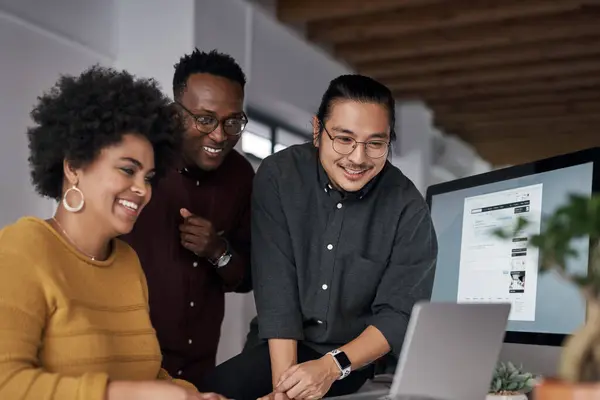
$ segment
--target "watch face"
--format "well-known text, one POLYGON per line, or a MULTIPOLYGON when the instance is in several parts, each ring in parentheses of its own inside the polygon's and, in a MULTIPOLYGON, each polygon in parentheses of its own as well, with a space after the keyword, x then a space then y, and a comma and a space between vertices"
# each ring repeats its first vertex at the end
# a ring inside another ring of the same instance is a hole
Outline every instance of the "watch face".
POLYGON ((228 264, 232 256, 231 254, 225 254, 218 262, 218 267, 222 267, 228 264))
POLYGON ((351 366, 351 363, 349 359, 345 353, 343 352, 341 352, 335 355, 335 356, 338 361, 339 362, 342 369, 345 369, 351 366))

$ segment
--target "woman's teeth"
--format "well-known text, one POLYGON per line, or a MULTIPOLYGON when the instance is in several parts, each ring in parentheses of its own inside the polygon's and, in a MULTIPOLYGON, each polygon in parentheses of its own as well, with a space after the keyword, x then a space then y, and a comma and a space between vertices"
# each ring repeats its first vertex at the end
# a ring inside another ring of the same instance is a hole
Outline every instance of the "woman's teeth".
POLYGON ((117 201, 120 204, 131 210, 136 211, 138 210, 138 206, 136 203, 129 201, 121 199, 117 201))

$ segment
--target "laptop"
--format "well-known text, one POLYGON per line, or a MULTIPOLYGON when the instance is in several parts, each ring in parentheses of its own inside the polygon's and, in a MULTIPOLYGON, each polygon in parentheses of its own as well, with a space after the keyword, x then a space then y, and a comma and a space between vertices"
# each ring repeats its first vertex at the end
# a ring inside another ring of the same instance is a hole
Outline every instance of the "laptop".
POLYGON ((390 389, 359 393, 339 397, 335 399, 362 400, 423 400, 484 400, 489 389, 494 368, 497 362, 502 345, 510 311, 510 304, 498 303, 487 303, 483 304, 467 303, 418 302, 413 308, 395 374, 390 389))

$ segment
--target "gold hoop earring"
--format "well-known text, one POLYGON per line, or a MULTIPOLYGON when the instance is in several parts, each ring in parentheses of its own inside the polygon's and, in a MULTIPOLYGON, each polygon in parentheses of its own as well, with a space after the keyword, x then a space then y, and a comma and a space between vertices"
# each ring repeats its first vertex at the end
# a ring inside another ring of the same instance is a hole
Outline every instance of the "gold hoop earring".
POLYGON ((85 203, 84 195, 83 194, 81 190, 75 185, 74 185, 66 191, 63 197, 62 202, 63 206, 67 211, 72 212, 79 212, 83 207, 85 203), (67 197, 69 193, 69 192, 73 191, 77 192, 81 196, 81 200, 78 205, 74 207, 68 204, 67 197))

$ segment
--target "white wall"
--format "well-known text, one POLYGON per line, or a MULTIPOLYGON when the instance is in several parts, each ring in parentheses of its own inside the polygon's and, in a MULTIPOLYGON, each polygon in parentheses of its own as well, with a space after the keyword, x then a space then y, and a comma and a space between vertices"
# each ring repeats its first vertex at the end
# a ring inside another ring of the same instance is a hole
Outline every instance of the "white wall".
POLYGON ((95 63, 109 64, 113 61, 115 48, 114 27, 114 2, 105 0, 101 3, 94 0, 55 0, 51 2, 0 0, 0 88, 0 120, 2 124, 0 138, 0 227, 24 215, 34 215, 45 218, 51 215, 55 202, 43 199, 35 194, 30 183, 29 173, 26 128, 31 125, 29 114, 37 96, 52 86, 61 73, 77 73, 95 63))
POLYGON ((343 74, 352 73, 350 69, 334 60, 315 46, 309 44, 299 36, 272 19, 272 17, 258 9, 253 13, 252 26, 251 77, 249 88, 249 104, 260 109, 289 124, 303 130, 311 132, 311 120, 320 103, 321 97, 332 79, 343 74))
POLYGON ((161 86, 164 93, 172 97, 172 82, 174 70, 174 66, 184 54, 191 52, 194 45, 194 18, 195 0, 179 0, 175 2, 171 2, 164 0, 117 0, 116 5, 116 30, 117 34, 115 66, 120 69, 124 69, 141 77, 151 77, 157 80, 161 86))
POLYGON ((231 55, 242 67, 248 78, 251 74, 250 65, 251 18, 251 8, 246 2, 239 0, 200 0, 195 10, 195 20, 194 45, 204 51, 215 49, 231 55))
MULTIPOLYGON (((404 162, 405 166, 402 170, 413 182, 423 194, 428 184, 428 175, 431 158, 432 144, 431 136, 432 126, 432 113, 425 105, 420 102, 407 102, 396 105, 396 128, 398 137, 396 147, 394 150, 394 156, 402 160, 407 159, 411 161, 410 163, 404 162)), ((396 160, 396 164, 401 163, 401 160, 396 160)))
POLYGON ((411 179, 424 196, 428 186, 446 181, 481 173, 491 170, 491 165, 480 157, 472 147, 456 136, 443 133, 433 125, 433 113, 423 102, 402 102, 396 106, 398 142, 395 150, 393 163, 400 167, 407 176, 411 179))

